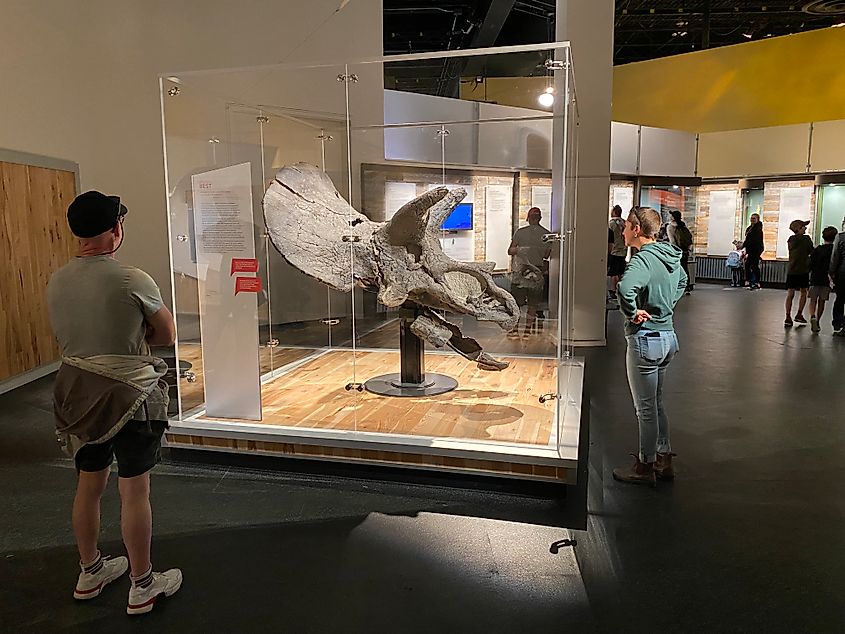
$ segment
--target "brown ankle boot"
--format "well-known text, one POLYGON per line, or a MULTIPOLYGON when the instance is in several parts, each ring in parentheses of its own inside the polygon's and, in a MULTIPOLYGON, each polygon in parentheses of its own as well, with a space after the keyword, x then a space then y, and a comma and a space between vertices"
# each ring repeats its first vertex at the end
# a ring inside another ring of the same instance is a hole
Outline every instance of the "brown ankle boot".
POLYGON ((654 487, 656 486, 654 463, 643 463, 636 454, 630 454, 635 458, 635 462, 633 466, 629 468, 618 468, 613 470, 613 478, 618 481, 637 484, 642 484, 654 487))
POLYGON ((675 476, 672 459, 676 454, 671 452, 663 453, 658 452, 657 456, 657 460, 654 466, 654 469, 657 479, 664 480, 673 480, 675 476))

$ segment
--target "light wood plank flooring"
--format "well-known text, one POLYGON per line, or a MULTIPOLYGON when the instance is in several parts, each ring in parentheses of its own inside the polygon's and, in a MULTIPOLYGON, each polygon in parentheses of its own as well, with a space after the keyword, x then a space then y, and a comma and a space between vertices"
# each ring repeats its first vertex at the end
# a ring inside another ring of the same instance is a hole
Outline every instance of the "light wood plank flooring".
MULTIPOLYGON (((203 404, 205 399, 204 392, 204 383, 201 345, 197 343, 179 343, 180 360, 190 362, 192 366, 190 371, 194 373, 196 380, 190 383, 184 378, 180 378, 180 386, 183 411, 188 411, 203 404)), ((272 349, 263 345, 259 350, 259 371, 261 375, 288 364, 305 358, 314 353, 311 349, 277 347, 272 349)))
POLYGON ((262 424, 295 427, 390 433, 539 445, 548 445, 553 426, 554 400, 541 405, 538 399, 542 394, 555 391, 555 361, 551 359, 510 357, 511 366, 503 372, 485 372, 455 354, 427 354, 426 360, 427 371, 451 375, 459 381, 459 387, 453 392, 428 398, 388 398, 366 392, 348 391, 344 387, 354 380, 361 382, 377 375, 399 371, 399 353, 394 351, 358 352, 353 365, 353 352, 346 350, 335 350, 321 355, 262 386, 263 416, 262 424))

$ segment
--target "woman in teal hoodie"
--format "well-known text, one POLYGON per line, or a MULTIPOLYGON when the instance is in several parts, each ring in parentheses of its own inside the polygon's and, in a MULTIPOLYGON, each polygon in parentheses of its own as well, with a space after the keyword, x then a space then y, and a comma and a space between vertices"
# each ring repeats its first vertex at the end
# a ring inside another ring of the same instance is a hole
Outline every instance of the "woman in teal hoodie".
POLYGON ((648 207, 635 207, 630 211, 623 234, 627 245, 638 250, 628 264, 618 287, 618 296, 620 308, 625 318, 625 332, 627 343, 626 365, 628 380, 638 417, 640 450, 633 467, 615 469, 612 476, 619 481, 655 486, 656 478, 670 479, 674 478, 668 419, 665 412, 662 399, 663 385, 667 368, 679 349, 673 323, 674 307, 685 291, 688 277, 681 267, 681 249, 669 243, 655 241, 661 225, 660 213, 648 207))

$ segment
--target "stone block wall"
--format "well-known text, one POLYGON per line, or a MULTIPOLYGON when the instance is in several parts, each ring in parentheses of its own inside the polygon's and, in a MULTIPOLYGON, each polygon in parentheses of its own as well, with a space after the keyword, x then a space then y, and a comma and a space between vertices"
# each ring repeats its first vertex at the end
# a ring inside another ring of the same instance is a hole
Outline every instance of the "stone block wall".
MULTIPOLYGON (((736 183, 726 183, 724 184, 704 184, 697 189, 694 224, 687 220, 693 233, 695 253, 702 255, 708 254, 708 239, 710 212, 710 192, 735 190, 737 194, 737 202, 735 214, 734 234, 737 239, 742 239, 746 228, 742 196, 736 183)), ((764 224, 764 241, 766 249, 763 255, 764 259, 773 260, 777 259, 778 240, 785 240, 787 236, 778 236, 778 227, 780 219, 780 203, 781 193, 785 188, 814 187, 814 180, 796 180, 766 182, 764 189, 764 200, 761 220, 764 224)), ((814 235, 816 201, 814 188, 809 207, 802 218, 811 221, 808 231, 808 235, 814 235)))
POLYGON ((727 183, 725 184, 705 184, 698 187, 697 196, 697 206, 694 218, 694 223, 689 223, 694 239, 694 253, 704 255, 708 253, 708 239, 710 215, 710 193, 716 191, 736 191, 737 198, 734 224, 734 237, 739 238, 743 230, 740 226, 742 221, 742 204, 741 193, 736 183, 727 183))
POLYGON ((786 240, 788 236, 778 236, 778 226, 780 219, 780 205, 781 193, 785 188, 813 187, 813 194, 811 195, 809 208, 804 216, 796 219, 811 220, 807 230, 808 235, 814 235, 815 211, 816 207, 815 202, 816 193, 814 180, 805 180, 770 182, 765 183, 764 191, 763 214, 765 251, 762 258, 775 260, 779 240, 786 240))
MULTIPOLYGON (((510 236, 515 230, 517 213, 521 213, 521 192, 527 187, 529 203, 530 201, 530 183, 544 184, 531 177, 514 172, 501 172, 481 170, 447 169, 445 175, 446 184, 473 188, 473 225, 474 261, 486 261, 486 204, 485 187, 489 185, 505 185, 513 188, 514 213, 514 222, 511 226, 490 228, 491 230, 508 232, 510 236)), ((415 183, 417 196, 443 184, 443 174, 439 168, 420 167, 399 165, 376 165, 372 164, 363 166, 362 185, 362 207, 361 212, 374 221, 381 222, 386 219, 385 192, 387 182, 400 182, 415 183)), ((551 178, 545 180, 551 185, 551 178)))

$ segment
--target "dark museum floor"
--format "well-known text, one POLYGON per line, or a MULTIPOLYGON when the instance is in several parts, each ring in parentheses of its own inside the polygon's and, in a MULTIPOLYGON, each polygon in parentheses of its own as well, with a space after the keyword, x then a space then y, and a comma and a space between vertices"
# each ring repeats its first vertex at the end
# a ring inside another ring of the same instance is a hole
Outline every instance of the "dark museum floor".
MULTIPOLYGON (((611 313, 608 348, 586 351, 591 408, 588 532, 573 531, 578 546, 551 555, 548 547, 581 520, 576 492, 563 501, 549 499, 546 491, 462 489, 429 478, 412 486, 393 478, 371 479, 180 463, 163 463, 154 474, 155 560, 159 568, 178 564, 186 576, 181 592, 135 622, 124 614, 128 580, 122 578, 91 603, 76 605, 70 596, 77 571, 69 514, 75 475, 69 463, 59 457, 52 435, 49 377, 0 397, 0 475, 4 492, 0 500, 0 632, 136 631, 140 625, 164 632, 621 632, 841 632, 845 626, 845 571, 842 566, 845 501, 838 478, 845 454, 843 369, 845 339, 831 339, 828 319, 821 334, 781 328, 783 291, 729 291, 702 285, 679 308, 678 327, 682 351, 674 363, 666 394, 679 470, 678 481, 653 490, 614 483, 609 474, 635 447, 635 422, 624 372, 620 314, 611 313)), ((113 482, 104 501, 102 541, 106 554, 120 550, 117 493, 113 482)))

